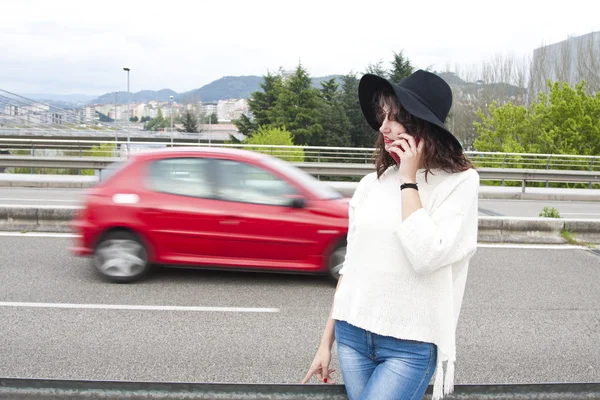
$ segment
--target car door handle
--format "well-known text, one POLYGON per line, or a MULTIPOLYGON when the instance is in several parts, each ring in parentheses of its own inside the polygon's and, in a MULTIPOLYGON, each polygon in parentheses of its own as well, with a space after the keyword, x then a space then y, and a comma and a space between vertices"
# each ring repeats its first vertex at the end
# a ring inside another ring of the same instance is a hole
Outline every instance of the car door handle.
POLYGON ((148 206, 142 208, 142 211, 147 214, 157 214, 161 213, 161 210, 159 208, 155 207, 148 206))
POLYGON ((240 223, 240 221, 238 220, 229 219, 225 220, 221 220, 220 223, 222 225, 239 225, 240 223))

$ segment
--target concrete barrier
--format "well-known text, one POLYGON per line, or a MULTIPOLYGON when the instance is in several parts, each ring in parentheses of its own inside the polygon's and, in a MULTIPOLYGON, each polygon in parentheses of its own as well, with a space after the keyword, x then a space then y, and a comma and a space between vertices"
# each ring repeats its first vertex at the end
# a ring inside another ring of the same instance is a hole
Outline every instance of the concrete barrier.
POLYGON ((16 206, 12 207, 0 206, 0 231, 27 232, 52 232, 65 233, 72 232, 69 224, 73 217, 75 212, 80 207, 72 206, 55 207, 51 206, 16 206))
POLYGON ((560 244, 568 242, 561 235, 564 225, 564 221, 558 219, 540 218, 529 218, 523 219, 519 218, 493 217, 487 217, 480 220, 479 227, 479 240, 485 242, 521 243, 550 244, 560 244))
MULTIPOLYGON (((579 241, 594 244, 600 244, 600 220, 514 217, 486 217, 480 216, 478 226, 478 238, 480 243, 514 243, 537 244, 570 244, 569 238, 579 241)), ((50 232, 67 233, 71 231, 69 224, 79 206, 0 206, 0 231, 13 231, 50 232)))
MULTIPOLYGON (((147 382, 109 381, 54 380, 50 379, 18 379, 0 378, 0 399, 28 400, 89 399, 152 399, 157 400, 178 399, 201 400, 269 400, 274 399, 297 400, 347 400, 347 395, 344 386, 339 384, 332 385, 314 384, 236 384, 147 382)), ((448 400, 518 400, 534 399, 539 400, 579 400, 600 398, 600 383, 543 383, 541 384, 456 385, 454 394, 444 397, 448 400)), ((423 399, 431 399, 432 388, 430 384, 423 399)))

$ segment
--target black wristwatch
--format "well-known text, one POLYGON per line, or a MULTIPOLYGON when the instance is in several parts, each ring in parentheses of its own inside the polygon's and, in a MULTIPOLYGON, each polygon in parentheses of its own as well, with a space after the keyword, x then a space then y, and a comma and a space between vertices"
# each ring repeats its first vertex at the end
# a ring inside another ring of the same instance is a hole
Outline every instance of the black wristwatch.
POLYGON ((405 183, 401 185, 401 190, 403 190, 407 188, 411 188, 417 190, 418 192, 418 187, 416 183, 405 183))

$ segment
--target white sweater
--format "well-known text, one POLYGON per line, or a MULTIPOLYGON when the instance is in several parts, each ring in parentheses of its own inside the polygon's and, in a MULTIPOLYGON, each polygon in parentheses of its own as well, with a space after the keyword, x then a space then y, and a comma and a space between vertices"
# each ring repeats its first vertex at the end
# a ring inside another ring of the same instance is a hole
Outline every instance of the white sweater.
POLYGON ((455 334, 466 282, 469 261, 477 249, 479 175, 474 169, 452 174, 437 170, 429 174, 426 183, 424 170, 418 170, 417 181, 423 208, 416 211, 403 221, 400 186, 401 182, 397 166, 391 166, 378 181, 375 173, 368 174, 361 180, 350 202, 347 254, 341 273, 343 278, 334 298, 332 318, 345 321, 377 334, 399 338, 433 343, 437 345, 438 355, 433 399, 439 399, 454 391, 455 334), (443 362, 447 363, 445 380, 443 376, 443 362))

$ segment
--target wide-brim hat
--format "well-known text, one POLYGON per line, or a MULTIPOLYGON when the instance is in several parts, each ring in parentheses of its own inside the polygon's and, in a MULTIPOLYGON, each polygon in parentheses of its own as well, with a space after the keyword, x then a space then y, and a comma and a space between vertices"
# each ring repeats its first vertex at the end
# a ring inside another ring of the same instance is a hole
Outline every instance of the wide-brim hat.
POLYGON ((360 105, 364 116, 369 125, 378 132, 380 124, 377 120, 377 106, 374 102, 374 96, 382 91, 387 90, 394 94, 398 103, 409 113, 415 117, 426 121, 439 127, 446 138, 454 143, 459 149, 463 146, 446 126, 445 122, 452 105, 452 90, 445 80, 433 73, 422 70, 417 71, 395 84, 384 78, 373 74, 364 74, 360 80, 358 90, 360 105))

